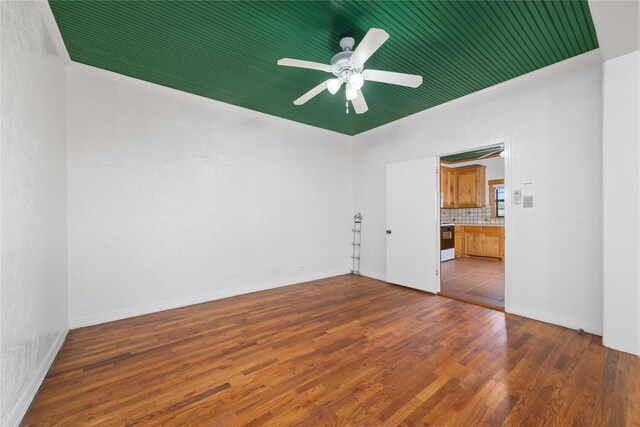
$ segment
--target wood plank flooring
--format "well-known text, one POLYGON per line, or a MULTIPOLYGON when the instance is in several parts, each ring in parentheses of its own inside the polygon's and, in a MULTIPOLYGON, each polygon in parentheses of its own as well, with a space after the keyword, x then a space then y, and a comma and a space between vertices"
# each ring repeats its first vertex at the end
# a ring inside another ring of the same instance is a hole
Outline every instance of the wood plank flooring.
POLYGON ((346 275, 182 308, 71 331, 22 425, 201 425, 216 426, 255 425, 461 426, 536 425, 563 426, 640 426, 640 358, 604 348, 598 337, 358 276, 346 275))
POLYGON ((504 292, 505 284, 504 261, 494 259, 475 257, 461 257, 441 263, 441 294, 450 297, 498 309, 504 310, 504 292))

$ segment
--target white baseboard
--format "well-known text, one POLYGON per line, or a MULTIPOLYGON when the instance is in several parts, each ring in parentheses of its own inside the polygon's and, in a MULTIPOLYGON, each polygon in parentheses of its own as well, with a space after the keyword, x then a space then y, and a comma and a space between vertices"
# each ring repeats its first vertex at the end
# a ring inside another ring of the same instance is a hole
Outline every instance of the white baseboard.
POLYGON ((616 342, 612 345, 610 341, 603 336, 602 344, 606 347, 633 355, 640 356, 640 345, 636 345, 633 343, 626 341, 622 341, 623 346, 619 346, 620 342, 616 342))
POLYGON ((367 271, 362 271, 361 270, 360 275, 378 280, 385 281, 386 281, 386 275, 384 274, 367 271))
POLYGON ((7 426, 11 427, 19 425, 25 415, 37 393, 59 350, 62 346, 66 337, 68 331, 64 330, 59 332, 55 339, 46 356, 37 370, 34 374, 29 385, 20 397, 16 405, 10 413, 7 419, 7 426))
MULTIPOLYGON (((582 329, 586 332, 600 336, 602 336, 602 325, 582 321, 555 314, 517 306, 508 305, 505 309, 506 313, 514 314, 540 321, 576 330, 582 329)), ((361 271, 360 275, 383 281, 386 281, 386 275, 369 271, 361 271)))
POLYGON ((509 306, 504 308, 507 313, 514 314, 540 321, 576 330, 581 329, 588 333, 602 336, 602 325, 582 321, 555 314, 517 306, 509 306))
POLYGON ((69 319, 71 329, 99 324, 152 313, 211 301, 239 295, 264 290, 336 276, 350 273, 350 269, 341 269, 337 270, 297 277, 263 283, 225 290, 218 290, 213 292, 156 303, 142 305, 93 315, 74 318, 69 319))

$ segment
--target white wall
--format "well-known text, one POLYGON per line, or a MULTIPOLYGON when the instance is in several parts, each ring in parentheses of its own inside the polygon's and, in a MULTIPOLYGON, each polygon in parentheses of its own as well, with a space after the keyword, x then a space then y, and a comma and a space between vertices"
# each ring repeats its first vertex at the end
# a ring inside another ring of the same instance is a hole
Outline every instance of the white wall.
POLYGON ((354 139, 354 209, 363 213, 362 271, 377 278, 385 276, 385 165, 395 161, 450 153, 495 142, 497 138, 509 137, 511 144, 512 183, 516 187, 533 180, 537 186, 534 209, 514 206, 508 219, 507 243, 511 242, 511 276, 506 310, 566 326, 601 333, 602 319, 602 282, 601 191, 602 187, 601 144, 601 59, 595 52, 534 73, 530 76, 455 101, 358 135, 354 139))
POLYGON ((70 319, 72 326, 85 325, 311 279, 347 273, 350 266, 352 201, 350 137, 185 94, 76 64, 69 69, 68 114, 69 267, 70 319))
POLYGON ((0 320, 1 327, 0 358, 0 425, 16 425, 22 417, 63 340, 67 330, 67 274, 66 139, 64 52, 58 49, 56 34, 48 26, 49 12, 47 2, 13 2, 1 1, 0 5, 1 23, 1 82, 0 219, 0 320))
POLYGON ((640 50, 608 61, 604 65, 604 100, 603 165, 604 175, 603 202, 604 292, 604 330, 603 343, 612 348, 640 355, 640 156, 640 50))
POLYGON ((603 290, 603 344, 612 348, 640 355, 640 172, 640 50, 640 1, 605 1, 589 0, 590 7, 600 46, 605 61, 603 67, 603 290))
POLYGON ((597 35, 599 45, 605 61, 640 50, 640 0, 588 0, 590 9, 597 35))

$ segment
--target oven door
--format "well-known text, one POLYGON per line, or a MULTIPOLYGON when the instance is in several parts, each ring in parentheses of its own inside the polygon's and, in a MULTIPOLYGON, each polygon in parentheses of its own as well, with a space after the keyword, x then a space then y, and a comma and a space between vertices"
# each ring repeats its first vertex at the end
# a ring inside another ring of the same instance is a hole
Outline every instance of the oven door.
POLYGON ((441 227, 441 250, 452 249, 454 248, 455 239, 454 236, 454 227, 441 227))

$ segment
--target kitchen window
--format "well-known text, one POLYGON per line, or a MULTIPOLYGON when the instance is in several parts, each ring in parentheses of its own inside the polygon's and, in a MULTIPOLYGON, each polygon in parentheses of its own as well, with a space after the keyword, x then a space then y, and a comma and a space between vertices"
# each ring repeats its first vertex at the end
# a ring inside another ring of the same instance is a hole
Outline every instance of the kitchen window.
POLYGON ((496 217, 505 217, 505 190, 503 186, 500 187, 494 187, 495 195, 495 207, 496 217))
POLYGON ((505 194, 504 179, 498 179, 494 180, 488 180, 489 188, 489 197, 490 201, 491 213, 493 218, 501 218, 505 216, 505 194))

